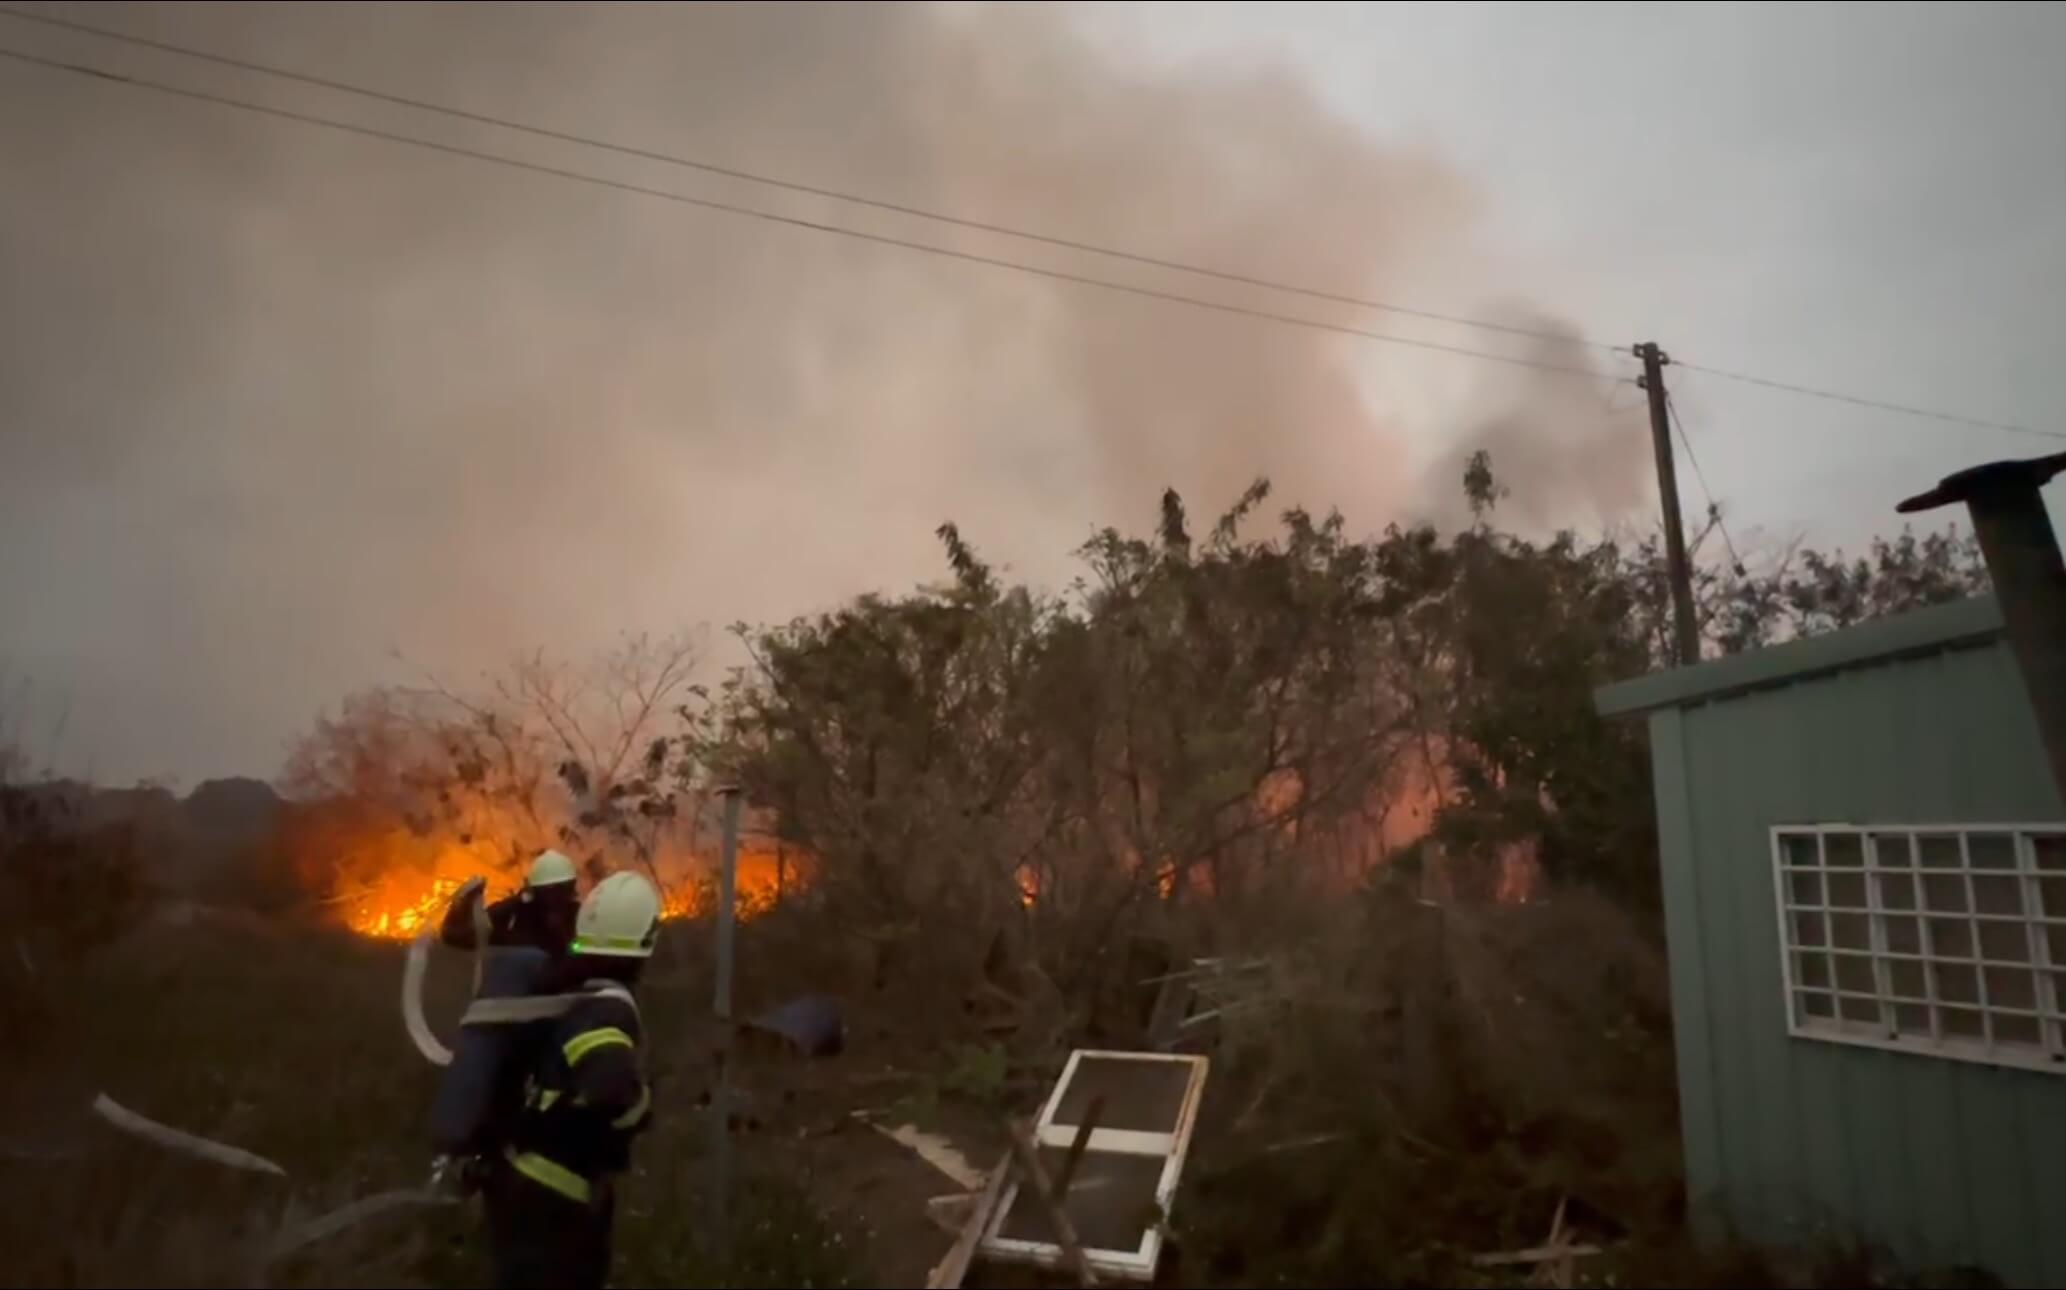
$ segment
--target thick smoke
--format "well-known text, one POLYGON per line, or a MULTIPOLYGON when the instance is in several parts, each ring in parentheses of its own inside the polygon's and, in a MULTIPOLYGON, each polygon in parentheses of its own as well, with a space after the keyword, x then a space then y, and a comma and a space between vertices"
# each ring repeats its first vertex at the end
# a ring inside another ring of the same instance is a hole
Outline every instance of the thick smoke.
MULTIPOLYGON (((0 79, 0 657, 75 697, 71 738, 111 774, 268 769, 283 738, 346 689, 392 675, 391 647, 458 675, 532 644, 579 651, 621 629, 778 618, 939 574, 931 528, 951 517, 992 557, 1053 584, 1093 524, 1149 520, 1164 484, 1209 512, 1265 472, 1283 501, 1341 508, 1358 527, 1446 509, 1458 486, 1446 444, 1488 435, 1520 508, 1542 522, 1615 511, 1639 497, 1641 446, 1630 407, 1608 417, 1601 387, 1112 293, 695 209, 9 63, 0 79)), ((1044 10, 866 6, 295 7, 94 7, 88 20, 556 127, 962 215, 1353 294, 1408 294, 1429 280, 1468 281, 1475 196, 1438 158, 1383 147, 1279 73, 1155 79, 1114 64, 1044 10)), ((506 134, 9 23, 8 43, 624 179, 1154 287, 1407 334, 1412 323, 957 230, 506 134)), ((1514 351, 1514 342, 1421 328, 1417 334, 1514 351)))
POLYGON ((1453 484, 1462 478, 1471 454, 1480 448, 1490 452, 1497 481, 1506 492, 1497 507, 1500 524, 1525 532, 1607 526, 1625 519, 1655 496, 1646 444, 1645 397, 1629 378, 1637 366, 1629 355, 1607 361, 1565 321, 1530 311, 1509 309, 1497 315, 1507 326, 1524 327, 1539 335, 1517 353, 1542 367, 1545 375, 1535 380, 1484 385, 1459 403, 1455 413, 1459 432, 1429 472, 1435 518, 1455 522, 1468 507, 1453 484), (1573 372, 1597 371, 1625 378, 1613 383, 1565 376, 1555 369, 1573 372))

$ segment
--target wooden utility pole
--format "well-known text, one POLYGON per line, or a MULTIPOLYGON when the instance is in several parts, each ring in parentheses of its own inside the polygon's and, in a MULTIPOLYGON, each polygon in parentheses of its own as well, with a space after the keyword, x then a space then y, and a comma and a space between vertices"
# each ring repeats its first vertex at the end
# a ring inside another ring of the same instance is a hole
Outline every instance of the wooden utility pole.
POLYGON ((1670 418, 1662 370, 1670 360, 1655 342, 1641 342, 1634 347, 1634 353, 1643 363, 1644 372, 1638 383, 1647 393, 1654 449, 1662 506, 1668 568, 1674 615, 1676 661, 1683 666, 1699 661, 1698 629, 1693 606, 1690 564, 1685 540, 1670 432, 1670 418))

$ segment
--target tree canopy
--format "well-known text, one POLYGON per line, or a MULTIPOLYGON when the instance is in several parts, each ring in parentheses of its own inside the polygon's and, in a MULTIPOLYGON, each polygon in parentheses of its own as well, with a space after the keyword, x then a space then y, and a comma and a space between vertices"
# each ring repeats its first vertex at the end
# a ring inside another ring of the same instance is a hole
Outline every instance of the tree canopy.
MULTIPOLYGON (((1527 838, 1550 877, 1584 879, 1643 905, 1654 901, 1654 843, 1646 748, 1640 723, 1606 723, 1592 709, 1594 687, 1663 664, 1671 633, 1661 542, 1560 534, 1532 541, 1497 528, 1501 489, 1481 452, 1463 479, 1474 521, 1459 533, 1398 526, 1358 541, 1337 516, 1285 510, 1267 532, 1259 517, 1270 489, 1260 480, 1201 532, 1174 491, 1165 494, 1151 535, 1101 530, 1078 551, 1085 571, 1065 596, 1004 585, 952 523, 939 529, 951 579, 902 597, 866 596, 832 612, 769 629, 737 628, 753 659, 721 694, 708 751, 771 815, 785 841, 818 857, 822 897, 865 921, 917 919, 989 933, 1024 919, 1057 964, 1096 952, 1115 930, 1158 918, 1208 892, 1246 908, 1273 888, 1352 883, 1421 832, 1396 828, 1396 812, 1420 804, 1448 851, 1468 858, 1527 838)), ((1986 576, 1970 537, 1902 534, 1859 558, 1790 549, 1755 573, 1732 562, 1701 561, 1696 595, 1706 652, 1733 652, 1984 589, 1986 576)))

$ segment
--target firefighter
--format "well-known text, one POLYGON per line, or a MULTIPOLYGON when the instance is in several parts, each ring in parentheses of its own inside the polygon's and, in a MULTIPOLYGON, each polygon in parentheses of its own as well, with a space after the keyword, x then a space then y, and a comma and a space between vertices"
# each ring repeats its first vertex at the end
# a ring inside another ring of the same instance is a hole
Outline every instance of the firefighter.
POLYGON ((643 875, 619 872, 601 881, 580 905, 573 938, 556 974, 561 992, 587 994, 523 1045, 517 1061, 523 1096, 481 1180, 496 1284, 505 1287, 602 1287, 610 1268, 615 1178, 628 1168, 631 1140, 649 1121, 650 1093, 642 1071, 640 1017, 631 989, 656 942, 662 905, 656 889, 643 875))
MULTIPOLYGON (((573 929, 578 902, 577 873, 572 859, 555 850, 546 850, 533 860, 520 891, 485 907, 490 947, 525 945, 545 950, 556 958, 564 952, 573 929)), ((476 948, 475 913, 484 891, 481 879, 474 879, 461 889, 446 910, 440 929, 440 942, 452 948, 471 951, 476 948)))

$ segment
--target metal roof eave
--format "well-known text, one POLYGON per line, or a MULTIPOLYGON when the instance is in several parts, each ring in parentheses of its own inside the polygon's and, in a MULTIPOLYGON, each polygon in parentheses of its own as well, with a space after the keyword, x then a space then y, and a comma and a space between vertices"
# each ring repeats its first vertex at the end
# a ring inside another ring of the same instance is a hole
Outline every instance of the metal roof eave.
POLYGON ((2004 633, 2004 619, 1993 595, 1983 595, 1874 620, 1825 634, 1795 640, 1690 666, 1654 672, 1599 687, 1595 692, 1595 707, 1602 716, 1615 717, 1715 700, 1753 690, 1786 684, 1866 663, 1987 643, 2004 633))

